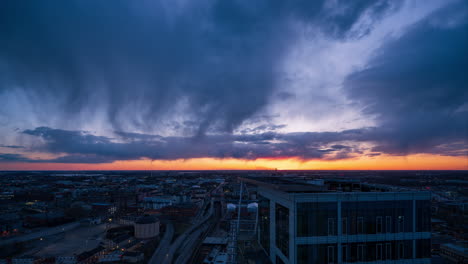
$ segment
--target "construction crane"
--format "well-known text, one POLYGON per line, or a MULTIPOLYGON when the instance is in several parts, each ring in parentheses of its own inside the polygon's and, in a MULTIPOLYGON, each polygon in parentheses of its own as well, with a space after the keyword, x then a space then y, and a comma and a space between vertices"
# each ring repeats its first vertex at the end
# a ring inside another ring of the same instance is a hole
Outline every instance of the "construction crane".
POLYGON ((259 218, 258 210, 258 206, 256 211, 255 220, 245 220, 241 220, 241 208, 243 202, 249 202, 249 192, 247 187, 243 181, 239 183, 240 187, 237 212, 237 219, 230 222, 230 227, 228 239, 227 253, 228 257, 228 264, 238 264, 238 242, 240 234, 241 228, 243 231, 244 236, 246 230, 248 239, 254 238, 257 231, 258 225, 258 216, 259 218), (247 199, 243 199, 244 194, 247 194, 247 199), (241 221, 243 222, 241 226, 241 221))

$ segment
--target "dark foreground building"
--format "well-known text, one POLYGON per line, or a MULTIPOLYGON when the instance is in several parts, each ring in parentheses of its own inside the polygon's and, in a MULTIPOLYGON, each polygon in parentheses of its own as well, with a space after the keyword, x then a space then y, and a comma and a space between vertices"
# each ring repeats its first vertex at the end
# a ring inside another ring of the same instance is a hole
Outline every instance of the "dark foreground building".
POLYGON ((259 242, 273 263, 412 263, 430 263, 431 234, 430 229, 430 193, 422 191, 404 191, 370 185, 366 185, 351 181, 302 181, 272 178, 242 178, 241 180, 258 186, 257 190, 259 201, 259 242))

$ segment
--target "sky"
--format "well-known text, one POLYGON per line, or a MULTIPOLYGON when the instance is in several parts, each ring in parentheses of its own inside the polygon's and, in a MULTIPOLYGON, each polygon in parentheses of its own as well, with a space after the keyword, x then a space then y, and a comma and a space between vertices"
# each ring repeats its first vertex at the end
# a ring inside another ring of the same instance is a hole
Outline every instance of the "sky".
POLYGON ((327 0, 258 0, 254 1, 240 0, 142 0, 138 1, 72 0, 15 1, 0 1, 0 170, 120 170, 301 169, 383 169, 387 170, 468 169, 468 2, 463 0, 327 0))

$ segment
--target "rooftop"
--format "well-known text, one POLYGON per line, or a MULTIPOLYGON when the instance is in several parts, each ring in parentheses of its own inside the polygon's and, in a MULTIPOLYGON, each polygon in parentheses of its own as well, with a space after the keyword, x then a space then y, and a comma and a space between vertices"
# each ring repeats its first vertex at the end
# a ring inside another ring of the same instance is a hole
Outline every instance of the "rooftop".
POLYGON ((468 254, 468 246, 465 244, 458 244, 449 243, 441 245, 444 246, 453 250, 464 254, 468 254))
POLYGON ((281 177, 240 177, 239 179, 244 182, 263 187, 288 193, 315 193, 338 192, 336 191, 345 192, 382 192, 395 191, 391 189, 383 186, 362 183, 353 179, 310 179, 287 177, 289 178, 281 177))
POLYGON ((149 215, 145 215, 139 218, 134 222, 137 224, 147 224, 154 223, 158 222, 158 220, 155 216, 149 215))

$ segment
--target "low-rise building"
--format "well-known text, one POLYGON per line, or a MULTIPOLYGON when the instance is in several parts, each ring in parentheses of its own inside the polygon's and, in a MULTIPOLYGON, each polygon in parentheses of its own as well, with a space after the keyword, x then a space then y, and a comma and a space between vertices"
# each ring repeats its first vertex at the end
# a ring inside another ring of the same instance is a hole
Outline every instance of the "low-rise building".
POLYGON ((160 222, 155 216, 145 215, 136 220, 134 225, 135 231, 135 237, 139 239, 148 239, 153 238, 159 235, 160 231, 160 222))
POLYGON ((449 263, 457 264, 461 264, 468 263, 468 247, 465 245, 456 244, 448 243, 449 244, 444 244, 440 246, 440 256, 441 256, 449 263))

